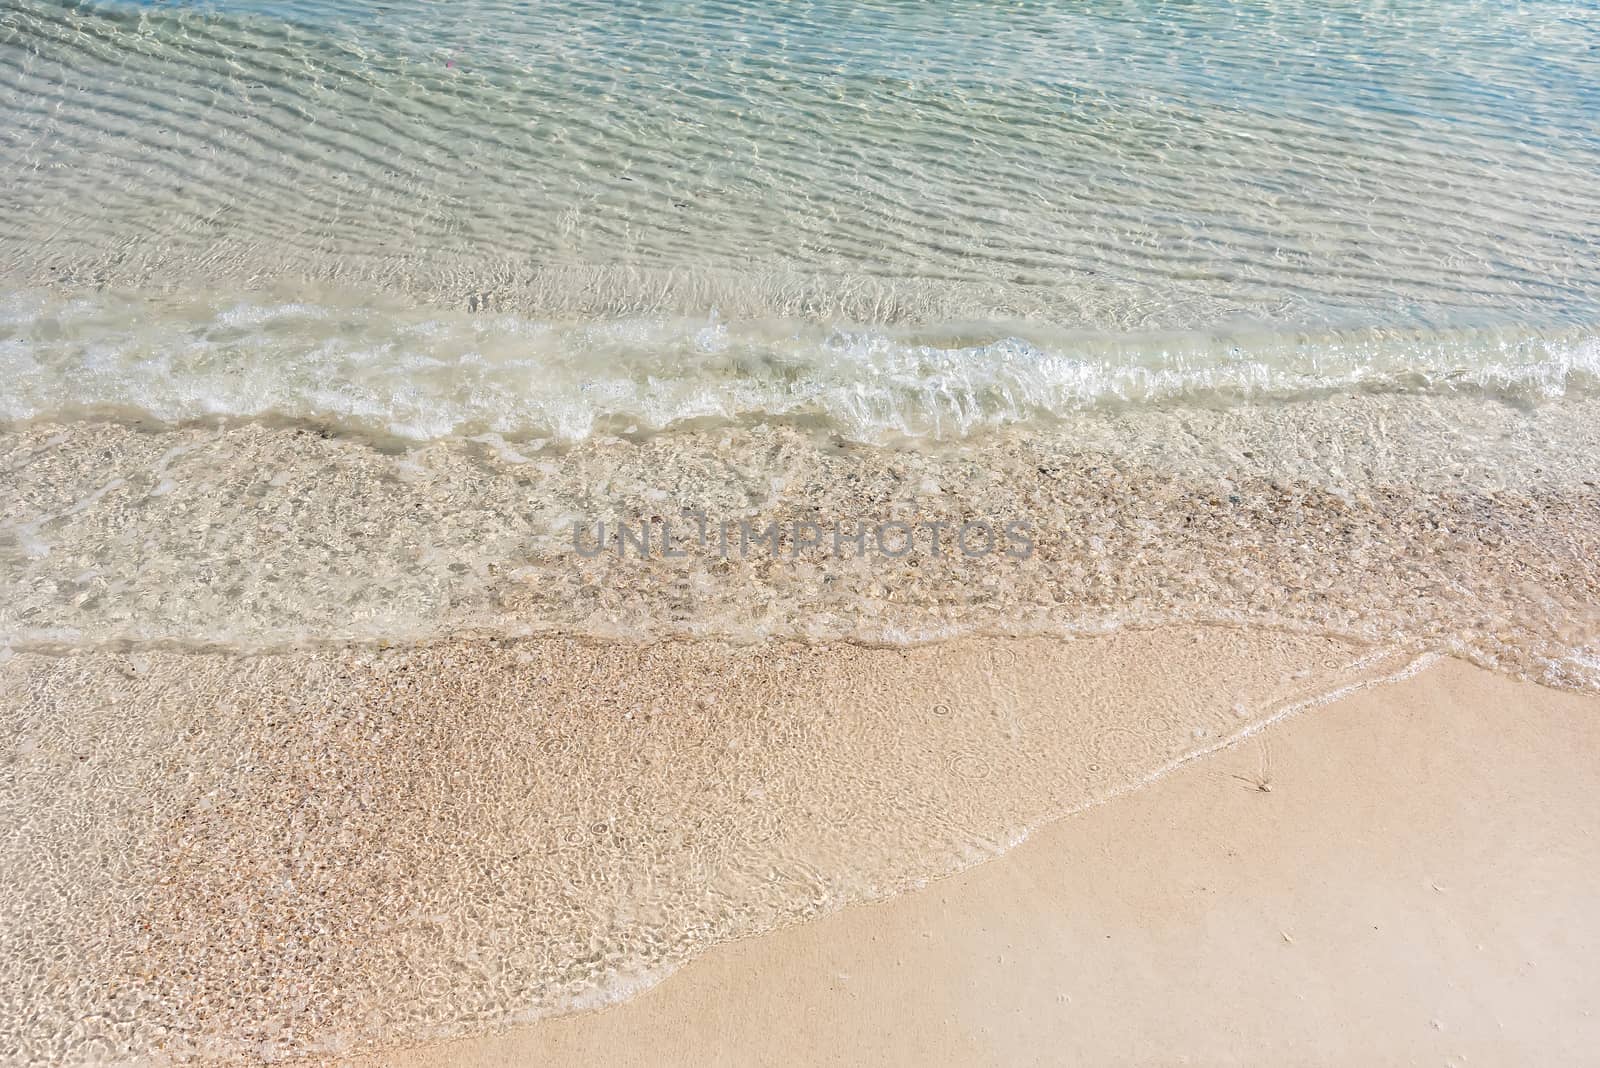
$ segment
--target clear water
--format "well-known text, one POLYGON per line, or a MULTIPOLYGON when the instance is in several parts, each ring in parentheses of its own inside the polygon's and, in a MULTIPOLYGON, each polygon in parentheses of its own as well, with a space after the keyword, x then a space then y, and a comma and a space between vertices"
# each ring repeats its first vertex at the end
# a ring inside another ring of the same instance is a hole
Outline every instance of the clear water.
POLYGON ((1600 302, 1600 72, 1592 7, 1567 3, 1312 4, 782 3, 135 4, 9 0, 0 17, 0 372, 0 418, 12 423, 96 415, 174 423, 218 417, 317 421, 351 432, 422 440, 487 432, 571 442, 602 431, 799 417, 865 442, 901 435, 951 437, 1103 403, 1215 401, 1421 385, 1537 399, 1592 387, 1600 302))
POLYGON ((1321 328, 1594 325, 1600 276, 1600 86, 1592 5, 1560 2, 1385 4, 1249 3, 778 3, 134 4, 9 0, 1 20, 0 263, 19 281, 161 288, 192 297, 290 279, 421 296, 432 306, 502 310, 538 320, 683 314, 833 323, 908 322, 994 334, 1014 319, 1073 329, 1321 328))
POLYGON ((1562 2, 757 2, 155 3, 0 0, 0 740, 15 740, 0 774, 0 927, 19 933, 0 956, 0 1057, 82 1063, 169 1055, 292 1056, 453 1033, 619 997, 715 943, 902 888, 1001 850, 1038 822, 1115 792, 1283 711, 1443 652, 1553 685, 1600 690, 1600 5, 1562 2), (1027 522, 1032 556, 837 556, 793 544, 750 557, 576 554, 571 530, 609 520, 653 529, 695 514, 734 524, 1027 522), (1084 636, 1146 628, 1106 647, 1084 636))
POLYGON ((1593 414, 1600 396, 1600 41, 1586 5, 1214 3, 783 3, 131 4, 9 0, 0 17, 0 408, 11 487, 0 505, 4 637, 19 649, 146 641, 246 647, 479 632, 919 638, 967 632, 1078 633, 1135 621, 1228 619, 1435 643, 1549 678, 1585 679, 1592 652, 1593 414), (978 597, 968 566, 859 575, 820 559, 822 596, 805 569, 728 575, 680 563, 668 589, 574 560, 568 527, 689 512, 730 520, 1029 519, 1059 552, 1055 563, 991 576, 1006 597, 978 597), (1432 530, 1455 536, 1449 597, 1402 597, 1441 558, 1432 530), (1194 500, 1230 502, 1229 538, 1198 534, 1194 500), (1073 570, 1126 576, 1096 587, 1073 570), (1140 544, 1167 546, 1158 568, 1140 544))

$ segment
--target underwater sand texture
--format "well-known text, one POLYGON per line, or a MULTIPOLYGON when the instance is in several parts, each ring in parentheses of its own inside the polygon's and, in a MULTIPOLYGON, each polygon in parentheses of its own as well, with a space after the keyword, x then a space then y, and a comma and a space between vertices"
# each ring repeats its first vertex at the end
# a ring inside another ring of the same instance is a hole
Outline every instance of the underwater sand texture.
POLYGON ((944 450, 864 446, 779 426, 598 439, 564 450, 490 440, 386 448, 301 427, 245 426, 167 430, 103 423, 33 425, 0 434, 0 641, 19 653, 132 647, 264 651, 351 641, 376 644, 466 635, 916 641, 964 635, 1069 635, 1174 623, 1262 625, 1458 654, 1497 669, 1568 687, 1595 687, 1600 586, 1600 493, 1589 458, 1600 453, 1600 412, 1594 402, 1567 401, 1524 411, 1490 399, 1373 395, 1249 409, 1141 411, 1086 418, 1065 432, 993 435, 944 450), (979 556, 956 551, 955 534, 971 522, 1026 524, 1032 555, 1017 559, 1003 536, 979 556), (847 540, 861 525, 916 524, 912 551, 894 557, 847 540), (653 538, 648 555, 614 542, 618 522, 653 538), (814 521, 829 531, 820 546, 797 546, 795 524, 814 521), (729 536, 698 544, 692 512, 729 536), (753 536, 779 526, 777 539, 741 541, 741 522, 753 536), (682 558, 661 551, 668 524, 682 558), (613 544, 596 556, 601 523, 613 544))
POLYGON ((903 890, 1002 852, 1032 827, 1124 789, 1292 709, 1452 654, 1508 675, 1587 693, 1600 690, 1600 66, 1583 13, 1558 0, 1436 0, 1430 4, 940 2, 561 0, 518 2, 5 0, 0 18, 0 731, 0 1059, 283 1058, 458 1034, 622 999, 714 945, 903 890), (1030 553, 826 554, 789 533, 753 555, 581 553, 574 536, 621 523, 658 539, 695 514, 721 523, 1025 527, 1030 553))
POLYGON ((1593 323, 1600 310, 1600 164, 1591 30, 1568 3, 1465 0, 1342 8, 1295 0, 1253 6, 1152 2, 998 8, 971 0, 938 5, 560 0, 529 11, 505 0, 471 0, 448 9, 307 0, 186 6, 10 0, 0 29, 0 273, 27 284, 151 286, 183 293, 291 278, 396 293, 428 303, 585 319, 706 312, 833 321, 948 323, 1021 318, 1090 329, 1201 328, 1232 321, 1383 326, 1507 321, 1593 323))

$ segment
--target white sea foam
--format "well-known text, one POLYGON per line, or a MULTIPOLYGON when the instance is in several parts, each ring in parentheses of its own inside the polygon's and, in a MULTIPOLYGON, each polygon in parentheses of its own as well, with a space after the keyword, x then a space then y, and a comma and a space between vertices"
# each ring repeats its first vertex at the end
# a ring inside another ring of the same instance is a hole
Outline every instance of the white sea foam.
POLYGON ((135 296, 58 301, 30 292, 8 297, 0 330, 0 418, 12 423, 95 415, 177 424, 221 418, 304 421, 417 442, 458 435, 574 442, 604 432, 640 433, 710 423, 750 424, 774 418, 810 421, 852 440, 878 442, 904 437, 948 440, 1088 409, 1167 404, 1224 405, 1356 392, 1475 393, 1527 403, 1591 394, 1600 380, 1600 336, 1580 329, 1379 330, 1105 335, 1063 333, 1017 324, 943 331, 838 327, 799 321, 726 322, 718 318, 566 323, 357 304, 343 306, 233 298, 181 301, 135 296))

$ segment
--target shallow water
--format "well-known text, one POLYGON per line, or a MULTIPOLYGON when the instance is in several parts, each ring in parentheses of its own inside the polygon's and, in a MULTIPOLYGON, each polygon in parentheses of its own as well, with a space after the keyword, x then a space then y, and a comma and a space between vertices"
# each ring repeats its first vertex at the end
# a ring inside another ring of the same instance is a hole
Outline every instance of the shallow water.
POLYGON ((0 14, 0 422, 99 417, 169 424, 221 419, 307 422, 374 439, 420 441, 485 434, 561 444, 607 435, 783 420, 869 443, 958 439, 1098 407, 1238 404, 1376 391, 1482 394, 1525 405, 1593 393, 1600 354, 1600 68, 1589 5, 1448 1, 1424 6, 1127 2, 1097 4, 701 3, 213 4, 11 1, 0 14))
POLYGON ((1306 0, 1241 5, 1148 2, 987 4, 562 2, 530 5, 482 0, 447 5, 70 3, 11 0, 1 17, 0 263, 21 279, 204 290, 298 277, 556 318, 674 313, 932 324, 1021 317, 1076 328, 1202 328, 1236 321, 1321 327, 1594 324, 1600 226, 1600 96, 1591 5, 1465 1, 1329 9, 1306 0))
POLYGON ((2 1, 0 20, 0 697, 9 749, 0 779, 3 849, 0 1057, 283 1056, 464 1031, 622 996, 716 943, 916 884, 1007 848, 1021 834, 1290 710, 1444 652, 1551 685, 1600 690, 1600 9, 1591 3, 1017 3, 210 3, 2 1))
POLYGON ((539 449, 493 437, 389 449, 292 425, 150 430, 113 423, 43 424, 0 436, 1 526, 12 538, 0 548, 0 631, 13 649, 56 652, 137 647, 253 652, 342 644, 562 634, 609 638, 917 642, 965 634, 1070 636, 1173 623, 1249 624, 1458 653, 1497 669, 1566 686, 1600 687, 1594 659, 1600 650, 1600 492, 1591 458, 1600 453, 1600 399, 1518 410, 1492 398, 1383 394, 1231 407, 1089 413, 1052 431, 1007 431, 947 449, 859 445, 793 427, 701 430, 539 449))
POLYGON ((699 318, 548 321, 507 314, 454 312, 378 301, 313 301, 229 294, 159 299, 104 293, 66 297, 38 291, 14 294, 0 309, 0 372, 7 380, 0 419, 14 424, 45 419, 100 417, 167 426, 224 419, 312 422, 350 435, 408 443, 491 434, 536 444, 567 445, 606 433, 635 436, 681 428, 786 421, 862 443, 949 443, 1007 427, 1057 428, 1079 412, 1150 407, 1255 405, 1356 393, 1488 397, 1519 405, 1600 396, 1600 337, 1586 327, 1387 328, 1292 330, 1285 326, 1181 331, 1075 332, 1045 323, 866 326, 807 320, 728 321, 714 313, 699 318))

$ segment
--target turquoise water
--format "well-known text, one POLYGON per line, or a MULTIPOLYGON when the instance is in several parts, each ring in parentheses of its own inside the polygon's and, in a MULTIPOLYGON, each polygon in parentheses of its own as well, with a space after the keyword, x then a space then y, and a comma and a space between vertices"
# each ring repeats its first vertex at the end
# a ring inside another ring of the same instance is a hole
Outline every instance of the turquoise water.
MULTIPOLYGON (((1310 4, 828 3, 84 4, 7 0, 0 24, 0 278, 13 292, 0 333, 7 373, 28 384, 3 414, 13 420, 104 402, 67 381, 93 353, 144 361, 142 345, 209 344, 239 304, 290 309, 238 359, 296 364, 296 309, 345 319, 356 344, 393 344, 393 309, 427 308, 458 348, 474 345, 471 315, 511 316, 500 332, 623 320, 689 348, 710 324, 744 324, 757 358, 777 347, 797 376, 836 385, 825 340, 835 326, 873 333, 904 363, 907 341, 1001 360, 1011 339, 1067 364, 1108 338, 1150 337, 1158 361, 1172 331, 1216 340, 1200 369, 1226 364, 1250 333, 1495 330, 1491 338, 1400 339, 1373 358, 1370 378, 1411 366, 1426 376, 1476 375, 1499 357, 1506 329, 1523 332, 1523 378, 1559 377, 1600 318, 1600 63, 1592 6, 1555 3, 1310 4), (37 368, 15 352, 74 336, 86 318, 96 324, 37 368)), ((442 392, 436 427, 553 432, 503 409, 469 415, 442 392)), ((1268 340, 1252 374, 1275 380, 1317 373, 1302 344, 1268 340)), ((305 387, 254 406, 218 399, 217 412, 326 418, 305 387)), ((592 361, 549 357, 561 378, 610 361, 604 337, 592 361)), ((168 397, 138 401, 159 416, 211 414, 168 397)), ((696 392, 697 368, 673 366, 674 389, 696 392)), ((708 381, 728 372, 708 357, 708 381)))
POLYGON ((1244 619, 1367 638, 1406 635, 1530 672, 1588 678, 1591 486, 1600 377, 1600 40, 1593 6, 1562 3, 875 3, 121 3, 6 0, 0 11, 0 420, 14 492, 0 501, 0 638, 25 646, 140 641, 257 644, 454 632, 797 634, 893 640, 966 632, 1092 631, 1140 619, 1244 619), (828 576, 826 623, 805 574, 769 589, 711 574, 683 604, 667 604, 630 576, 531 602, 508 574, 566 588, 565 524, 688 509, 733 519, 895 507, 931 513, 1055 512, 1064 541, 1058 570, 1003 576, 1010 595, 973 610, 972 575, 882 577, 894 609, 874 619, 878 578, 828 576), (1275 510, 1194 551, 1194 499, 1241 500, 1241 478, 1331 491, 1322 521, 1275 510), (1464 537, 1499 524, 1516 534, 1455 552, 1466 602, 1402 617, 1372 589, 1414 590, 1442 552, 1427 534, 1448 516, 1464 537), (1335 528, 1343 540, 1268 567, 1273 546, 1335 528), (1527 586, 1529 515, 1546 515, 1542 579, 1527 586), (1103 473, 1115 468, 1157 499, 1130 502, 1103 473), (1173 574, 1152 580, 1146 544, 1167 546, 1173 574), (1337 591, 1323 585, 1328 551, 1349 556, 1337 591), (1101 566, 1130 576, 1126 584, 1080 585, 1101 566), (1340 508, 1376 500, 1358 535, 1340 508), (1085 531, 1142 530, 1136 545, 1085 531))
POLYGON ((484 433, 574 441, 598 427, 670 428, 692 420, 800 417, 868 442, 900 434, 955 436, 1101 403, 1253 400, 1355 389, 1468 389, 1523 401, 1589 390, 1600 308, 1600 55, 1589 5, 1222 3, 457 3, 453 5, 76 3, 9 0, 0 26, 0 367, 14 385, 0 403, 7 422, 95 414, 179 422, 218 416, 307 420, 407 439, 484 433))
POLYGON ((0 998, 0 1059, 72 1064, 314 1057, 489 1028, 627 997, 717 943, 899 890, 1005 850, 1030 828, 1332 694, 1455 655, 1495 671, 1594 694, 1600 684, 1600 4, 1546 2, 657 2, 133 3, 0 0, 0 743, 0 998), (918 528, 907 555, 820 552, 778 532, 754 555, 659 548, 695 517, 726 530, 918 528), (940 551, 932 538, 981 523, 1029 532, 1029 557, 940 551), (574 552, 574 530, 654 531, 656 554, 574 552))
POLYGON ((141 641, 259 643, 479 631, 923 637, 970 631, 1093 631, 1136 619, 1248 619, 1366 638, 1400 635, 1564 678, 1590 662, 1593 416, 1600 397, 1600 45, 1592 6, 1561 3, 938 3, 148 4, 6 0, 0 27, 0 423, 15 491, 0 502, 1 636, 26 646, 141 641), (759 595, 718 573, 671 605, 627 575, 595 581, 612 599, 529 598, 506 575, 567 583, 562 523, 683 509, 770 520, 760 511, 889 508, 956 513, 1057 509, 1064 541, 1058 570, 1003 578, 1015 596, 972 611, 971 575, 884 578, 894 611, 868 619, 883 590, 829 576, 829 621, 817 622, 809 576, 759 595), (1170 579, 1149 580, 1145 546, 1192 543, 1195 499, 1242 500, 1240 478, 1331 493, 1320 521, 1286 505, 1173 559, 1170 579), (1370 590, 1411 590, 1439 563, 1442 516, 1465 538, 1498 525, 1515 534, 1450 550, 1462 568, 1423 613, 1401 618, 1370 590), (1343 540, 1267 567, 1274 544, 1337 528, 1343 540), (1529 585, 1528 516, 1544 514, 1542 578, 1529 585), (1116 468, 1156 499, 1127 501, 1101 473, 1116 468), (1337 591, 1323 584, 1327 551, 1349 556, 1337 591), (1127 585, 1074 585, 1100 567, 1130 574, 1127 585), (1142 539, 1118 548, 1082 516, 1142 539), (294 428, 340 441, 324 458, 294 428), (377 551, 368 531, 411 531, 377 551), (1376 508, 1356 533, 1342 508, 1376 508))

